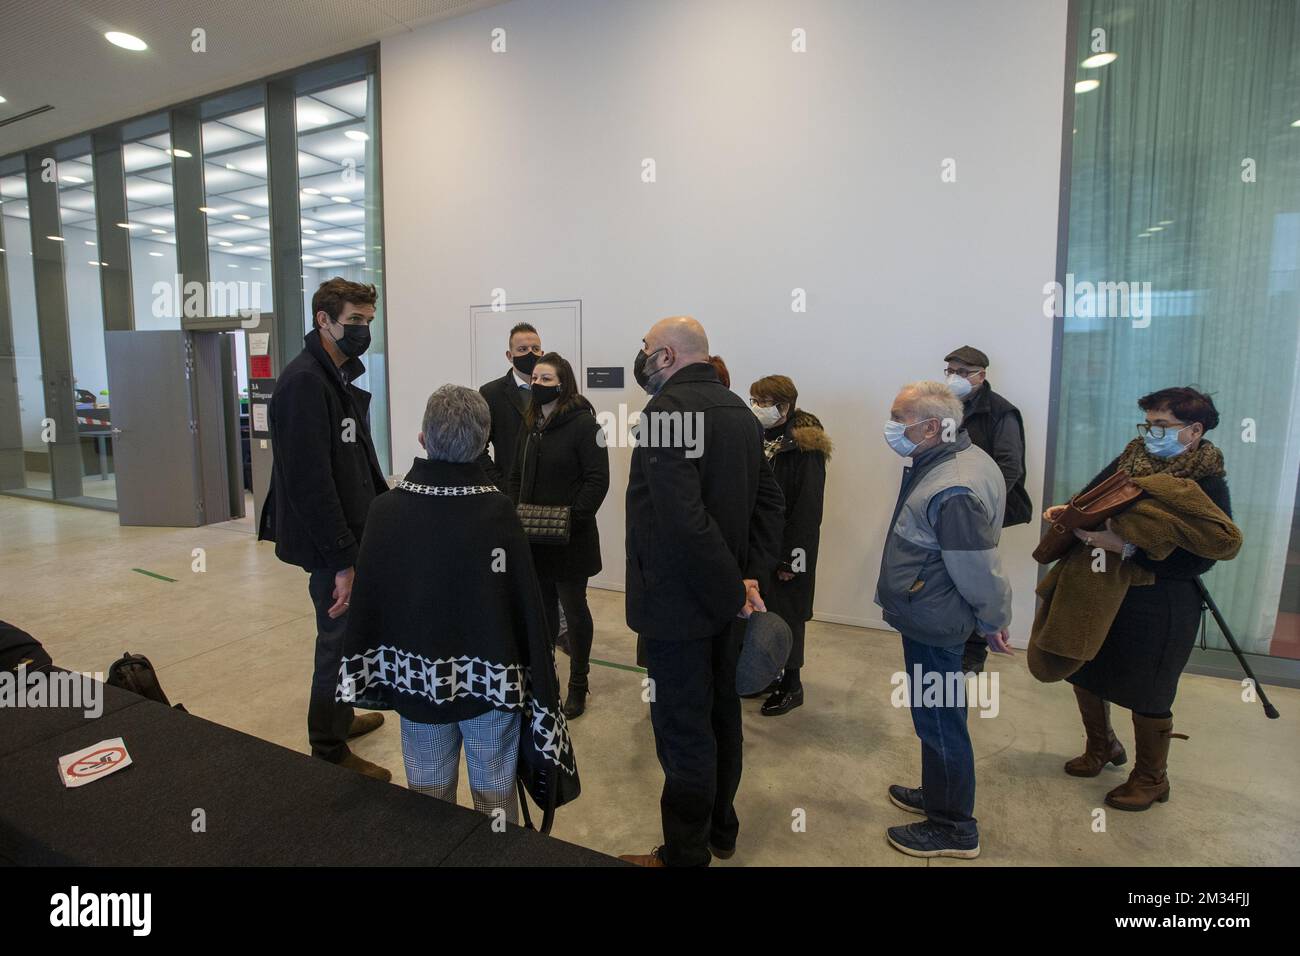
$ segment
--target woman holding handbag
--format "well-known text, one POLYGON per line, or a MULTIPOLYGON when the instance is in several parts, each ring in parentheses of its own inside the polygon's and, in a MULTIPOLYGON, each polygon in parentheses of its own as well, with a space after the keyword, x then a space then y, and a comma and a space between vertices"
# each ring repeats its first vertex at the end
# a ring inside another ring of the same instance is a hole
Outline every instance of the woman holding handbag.
POLYGON ((608 452, 591 404, 579 394, 576 379, 569 362, 554 352, 539 359, 532 373, 531 401, 519 437, 509 482, 509 496, 515 501, 529 538, 553 641, 559 633, 559 605, 563 606, 568 632, 570 670, 567 697, 562 709, 566 717, 575 718, 583 714, 589 687, 589 666, 594 627, 586 596, 587 580, 602 569, 596 514, 609 488, 608 452))
MULTIPOLYGON (((1129 758, 1109 722, 1109 704, 1113 702, 1132 710, 1136 744, 1136 763, 1127 781, 1107 794, 1105 803, 1120 810, 1144 810, 1168 799, 1167 756, 1173 734, 1172 706, 1180 676, 1193 647, 1201 615, 1201 597, 1195 580, 1216 562, 1179 547, 1162 560, 1156 560, 1115 532, 1108 521, 1102 528, 1073 532, 1088 549, 1100 548, 1155 575, 1153 585, 1129 587, 1097 655, 1066 678, 1073 686, 1086 734, 1086 752, 1065 763, 1064 770, 1073 776, 1096 777, 1107 764, 1122 765, 1129 758)), ((1085 493, 1120 471, 1135 479, 1162 474, 1193 480, 1218 509, 1230 518, 1231 506, 1222 452, 1203 436, 1217 425, 1220 417, 1210 397, 1188 386, 1155 391, 1137 401, 1147 420, 1137 425, 1139 436, 1084 489, 1085 493)), ((1059 504, 1045 510, 1044 519, 1053 522, 1069 506, 1059 504)))

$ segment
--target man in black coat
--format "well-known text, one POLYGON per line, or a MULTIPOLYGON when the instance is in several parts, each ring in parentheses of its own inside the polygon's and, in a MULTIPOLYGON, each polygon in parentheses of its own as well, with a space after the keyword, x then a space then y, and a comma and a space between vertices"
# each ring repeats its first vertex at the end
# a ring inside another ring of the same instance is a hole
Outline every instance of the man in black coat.
POLYGON ((531 398, 531 376, 538 359, 544 354, 539 334, 532 324, 520 323, 511 328, 506 356, 512 367, 503 377, 486 383, 478 389, 488 403, 491 416, 491 425, 488 442, 492 449, 490 456, 486 447, 478 461, 493 484, 504 492, 507 488, 512 469, 517 442, 531 398))
POLYGON ((390 772, 350 752, 346 740, 376 729, 383 721, 382 714, 355 715, 351 706, 334 701, 354 569, 369 505, 377 495, 388 490, 367 426, 371 394, 352 384, 366 369, 358 357, 368 349, 377 293, 374 287, 336 277, 322 284, 312 298, 315 328, 304 337, 304 350, 282 370, 268 409, 273 453, 272 477, 259 523, 259 539, 274 540, 276 557, 309 572, 309 593, 315 608, 318 633, 308 715, 309 739, 313 755, 386 781, 392 778, 390 772))
POLYGON ((696 320, 683 316, 661 320, 647 334, 635 365, 636 379, 653 397, 641 414, 626 499, 626 621, 644 642, 656 747, 666 779, 660 802, 665 842, 648 856, 624 858, 643 865, 696 866, 733 855, 739 824, 733 805, 742 770, 741 709, 734 681, 744 621, 755 610, 765 610, 761 594, 779 563, 784 507, 781 491, 764 459, 761 428, 746 404, 721 384, 711 364, 706 333, 696 320))
MULTIPOLYGON (((1023 420, 1018 408, 993 390, 987 379, 988 356, 972 346, 964 346, 946 355, 945 375, 948 385, 964 404, 963 426, 974 445, 987 453, 999 467, 1006 481, 1007 493, 1003 527, 1027 523, 1033 518, 1033 506, 1026 489, 1025 442, 1023 420)), ((962 666, 964 672, 981 673, 987 658, 988 646, 982 634, 972 633, 964 650, 962 666)))

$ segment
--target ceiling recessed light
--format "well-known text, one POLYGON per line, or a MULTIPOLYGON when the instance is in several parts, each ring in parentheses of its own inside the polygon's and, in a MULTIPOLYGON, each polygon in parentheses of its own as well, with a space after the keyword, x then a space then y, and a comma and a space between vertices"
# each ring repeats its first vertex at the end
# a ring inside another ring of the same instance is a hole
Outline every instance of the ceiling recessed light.
POLYGON ((60 242, 64 241, 63 237, 51 235, 45 237, 52 241, 60 242))
POLYGON ((1154 226, 1148 227, 1147 232, 1152 233, 1156 232, 1163 231, 1163 226, 1156 225, 1154 226))
POLYGON ((221 241, 217 244, 222 247, 232 247, 233 243, 226 241, 221 241))
POLYGON ((84 244, 85 244, 92 247, 96 245, 95 241, 89 240, 84 240, 84 244))
POLYGON ((349 203, 352 201, 349 197, 337 195, 330 197, 332 201, 340 203, 349 203))
POLYGON ((152 228, 151 231, 153 234, 164 235, 166 234, 164 230, 156 228, 152 228))
POLYGON ((369 138, 368 134, 359 130, 347 130, 344 135, 351 140, 362 142, 367 141, 369 138))
POLYGON ((1089 79, 1076 82, 1075 87, 1076 94, 1089 92, 1096 89, 1100 86, 1100 81, 1093 79, 1089 79))
POLYGON ((0 104, 7 102, 6 98, 2 96, 0 96, 0 104))
POLYGON ((70 175, 63 176, 63 181, 65 182, 77 184, 83 184, 87 181, 82 178, 70 175))
POLYGON ((262 271, 260 267, 251 267, 251 271, 262 271))
POLYGON ((99 262, 95 260, 89 260, 88 263, 89 264, 93 266, 98 266, 99 262))
POLYGON ((1300 119, 1296 120, 1290 124, 1293 127, 1300 127, 1300 119))
POLYGON ((1090 69, 1098 68, 1109 64, 1115 61, 1118 55, 1113 52, 1102 52, 1089 57, 1082 61, 1081 65, 1083 68, 1090 69))
POLYGON ((213 207, 202 206, 198 207, 198 211, 208 214, 214 213, 216 211, 213 207))
POLYGON ((134 228, 134 224, 127 222, 120 222, 115 224, 120 228, 129 229, 134 228))
POLYGON ((193 154, 184 149, 178 148, 168 149, 167 152, 172 155, 179 158, 191 158, 193 154))
POLYGON ((1159 221, 1159 226, 1165 226, 1170 225, 1174 222, 1171 220, 1163 220, 1159 221))
POLYGON ((142 51, 147 49, 147 44, 139 38, 130 34, 115 31, 111 31, 104 34, 105 38, 111 43, 121 48, 133 51, 142 51))
POLYGON ((312 187, 307 187, 302 190, 304 194, 313 195, 317 195, 321 193, 320 189, 312 187))
POLYGON ((303 235, 316 235, 317 231, 313 229, 303 229, 303 235))
POLYGON ((164 255, 160 252, 156 252, 151 251, 148 254, 153 257, 161 257, 164 255))
POLYGON ((232 215, 233 219, 242 221, 249 220, 251 217, 246 214, 238 213, 232 215))

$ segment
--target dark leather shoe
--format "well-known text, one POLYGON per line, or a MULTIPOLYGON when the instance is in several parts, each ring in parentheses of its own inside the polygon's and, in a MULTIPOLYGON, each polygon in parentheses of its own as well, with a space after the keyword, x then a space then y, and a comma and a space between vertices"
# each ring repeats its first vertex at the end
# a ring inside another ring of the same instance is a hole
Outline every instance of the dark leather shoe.
POLYGON ((367 713, 363 714, 355 714, 348 732, 348 740, 370 733, 382 726, 384 722, 384 716, 380 713, 367 713))
POLYGON ((804 692, 801 686, 791 691, 776 690, 762 706, 760 712, 764 716, 776 716, 785 714, 804 703, 804 692))
POLYGON ((648 867, 665 867, 668 865, 663 861, 662 854, 663 847, 657 847, 647 855, 636 855, 628 854, 619 856, 619 860, 639 866, 648 867))
POLYGON ((391 771, 364 759, 354 753, 349 753, 338 765, 386 783, 391 781, 391 771))

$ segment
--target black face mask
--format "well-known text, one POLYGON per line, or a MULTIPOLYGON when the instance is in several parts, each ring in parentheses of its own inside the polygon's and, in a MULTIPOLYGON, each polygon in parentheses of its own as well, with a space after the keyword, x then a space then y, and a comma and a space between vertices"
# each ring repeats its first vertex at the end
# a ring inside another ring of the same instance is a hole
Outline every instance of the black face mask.
POLYGON ((343 333, 341 337, 333 339, 336 346, 344 355, 350 358, 358 357, 367 351, 371 342, 371 333, 368 325, 354 325, 350 324, 341 326, 343 333))
POLYGON ((638 351, 633 365, 634 376, 639 386, 649 394, 654 395, 659 389, 650 386, 650 379, 654 373, 647 373, 646 366, 650 357, 665 349, 661 348, 648 354, 643 351, 638 351))
POLYGON ((514 357, 512 363, 515 369, 521 374, 530 377, 540 357, 534 352, 530 352, 524 355, 514 357))
POLYGON ((534 384, 531 389, 532 398, 538 406, 543 406, 556 400, 560 393, 560 386, 556 385, 550 386, 534 384))

